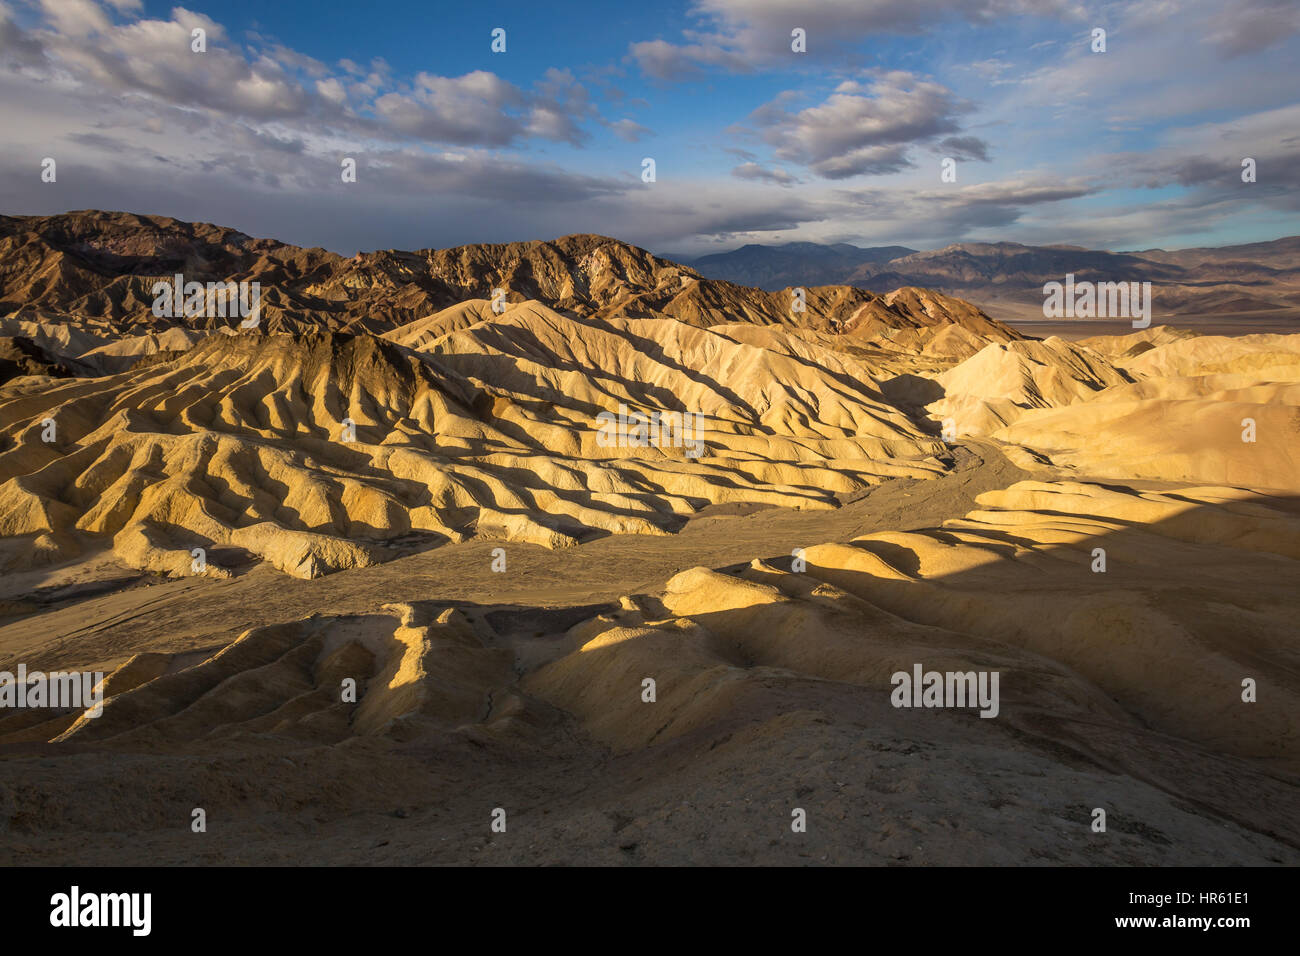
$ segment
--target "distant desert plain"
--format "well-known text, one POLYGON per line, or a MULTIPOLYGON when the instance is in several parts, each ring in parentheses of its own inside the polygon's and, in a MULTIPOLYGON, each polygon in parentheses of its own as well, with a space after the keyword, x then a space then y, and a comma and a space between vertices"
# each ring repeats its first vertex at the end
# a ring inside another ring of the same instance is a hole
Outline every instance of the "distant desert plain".
POLYGON ((0 864, 990 864, 1300 864, 1300 334, 1250 329, 1250 312, 1220 315, 1211 328, 1166 317, 1143 329, 1077 321, 1050 328, 925 287, 741 286, 601 235, 349 257, 160 217, 89 211, 0 221, 0 672, 96 673, 96 706, 0 708, 0 864), (932 701, 920 686, 929 672, 995 677, 992 700, 932 701))

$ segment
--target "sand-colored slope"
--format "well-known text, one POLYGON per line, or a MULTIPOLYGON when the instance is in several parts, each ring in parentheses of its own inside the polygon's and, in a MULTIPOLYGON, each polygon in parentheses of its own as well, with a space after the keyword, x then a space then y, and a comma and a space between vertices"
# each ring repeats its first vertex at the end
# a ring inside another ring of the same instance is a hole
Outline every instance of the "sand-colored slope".
POLYGON ((881 533, 806 549, 804 574, 758 560, 737 578, 698 567, 672 578, 660 600, 625 604, 625 613, 591 621, 571 633, 573 652, 538 673, 528 686, 552 701, 588 716, 596 733, 618 748, 645 745, 648 735, 683 733, 740 661, 887 689, 889 675, 920 660, 936 670, 1002 667, 1007 716, 1015 722, 1018 694, 1054 703, 1057 720, 1085 722, 1121 720, 1124 711, 1143 726, 1241 756, 1270 756, 1300 768, 1300 687, 1280 662, 1294 657, 1290 606, 1300 562, 1300 515, 1292 499, 1271 499, 1227 488, 1191 487, 1168 493, 1116 490, 1088 483, 1027 481, 980 496, 981 509, 931 530, 881 533), (590 691, 594 681, 621 680, 637 672, 660 675, 666 690, 684 695, 668 728, 658 727, 632 697, 614 711, 605 703, 614 695, 590 691), (1248 677, 1270 686, 1267 706, 1242 703, 1242 679, 1248 677), (1098 568, 1096 548, 1105 551, 1104 571, 1098 568))
POLYGON ((189 747, 195 740, 239 742, 246 735, 272 735, 316 743, 335 742, 350 736, 382 733, 402 740, 432 727, 486 719, 494 705, 506 712, 509 654, 485 647, 463 615, 448 609, 435 620, 424 620, 407 605, 373 616, 300 621, 249 630, 213 656, 194 662, 191 655, 153 655, 150 674, 133 677, 141 662, 133 658, 105 678, 103 713, 72 715, 55 740, 140 748, 189 747))
POLYGON ((952 435, 982 435, 1014 422, 1029 409, 1062 407, 1082 401, 1107 388, 1128 383, 1131 379, 1099 354, 1056 337, 1045 340, 991 343, 950 370, 935 377, 944 397, 926 407, 938 419, 952 421, 952 435))
POLYGON ((1206 399, 1144 398, 1131 401, 1099 401, 1026 415, 1011 427, 995 432, 993 437, 1026 446, 1046 455, 1052 463, 1093 475, 1122 478, 1134 477, 1216 483, 1248 488, 1294 491, 1300 489, 1300 457, 1296 443, 1297 407, 1300 403, 1300 386, 1286 386, 1222 391, 1206 399), (1255 440, 1247 441, 1253 421, 1255 440))
POLYGON ((1025 412, 992 436, 1032 448, 1056 463, 1095 475, 1183 480, 1261 489, 1300 490, 1300 455, 1296 440, 1300 432, 1300 336, 1256 335, 1233 338, 1213 336, 1179 338, 1116 360, 1136 382, 1108 387, 1071 405, 1025 412))
POLYGON ((7 337, 30 342, 47 355, 47 361, 60 363, 71 374, 86 376, 112 374, 126 370, 141 357, 163 351, 179 352, 187 349, 207 333, 177 326, 135 335, 119 335, 110 324, 102 321, 81 319, 71 322, 55 319, 45 320, 9 318, 0 318, 0 339, 7 337))
MULTIPOLYGON (((1009 451, 1024 466, 1048 463, 1096 476, 1201 482, 1259 489, 1290 490, 1300 489, 1300 465, 1295 438, 1300 420, 1300 335, 1196 336, 1161 328, 1113 338, 1102 337, 1072 343, 1056 338, 987 343, 965 359, 955 347, 947 365, 885 363, 897 376, 882 381, 882 393, 915 418, 926 415, 951 439, 988 435, 1009 445, 1009 451)), ((966 330, 950 325, 944 335, 958 347, 966 330)))
POLYGON ((1300 377, 1300 335, 1255 334, 1235 337, 1219 336, 1195 336, 1164 342, 1128 360, 1124 365, 1141 378, 1166 378, 1226 374, 1252 374, 1260 377, 1281 376, 1290 381, 1300 377))
POLYGON ((193 549, 234 549, 269 561, 286 572, 305 577, 388 559, 392 540, 415 533, 431 543, 480 532, 563 547, 595 532, 663 534, 683 516, 707 504, 733 501, 831 508, 835 498, 891 476, 938 474, 944 446, 884 401, 861 365, 774 330, 758 345, 668 320, 577 320, 535 304, 476 322, 452 321, 437 338, 426 343, 427 323, 409 331, 420 352, 367 336, 214 335, 181 354, 163 353, 141 359, 128 372, 0 396, 0 533, 26 541, 20 565, 76 555, 79 535, 108 536, 128 563, 172 574, 228 574, 223 561, 194 562, 193 549), (643 447, 602 446, 599 412, 641 411, 697 413, 698 433, 643 447), (50 421, 56 424, 55 441, 44 441, 50 421))

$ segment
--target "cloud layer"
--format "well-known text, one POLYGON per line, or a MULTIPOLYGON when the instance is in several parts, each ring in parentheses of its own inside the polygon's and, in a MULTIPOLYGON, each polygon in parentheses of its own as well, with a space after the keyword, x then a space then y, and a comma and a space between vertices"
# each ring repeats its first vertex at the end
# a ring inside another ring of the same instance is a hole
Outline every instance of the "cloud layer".
POLYGON ((669 251, 696 252, 746 241, 824 240, 926 245, 973 237, 1140 247, 1171 235, 1287 231, 1280 218, 1300 206, 1300 114, 1292 73, 1270 67, 1299 52, 1300 6, 1280 0, 1086 4, 1054 0, 694 0, 680 17, 659 17, 653 33, 533 69, 401 70, 382 56, 326 62, 284 42, 179 6, 164 19, 147 17, 139 0, 0 0, 0 115, 8 135, 0 147, 0 201, 3 212, 49 212, 88 207, 120 208, 222 222, 249 231, 345 251, 378 246, 416 247, 600 232, 669 251), (1106 55, 1091 54, 1087 38, 1098 23, 1109 32, 1106 55), (58 159, 57 183, 38 181, 44 157, 58 159), (343 183, 339 165, 348 156, 357 163, 357 183, 343 183), (656 158, 657 179, 641 181, 641 157, 656 158), (1245 157, 1256 160, 1258 183, 1241 183, 1245 157), (806 34, 807 54, 790 49, 796 28, 806 34), (956 161, 955 182, 940 177, 946 158, 956 161), (206 51, 195 52, 194 31, 204 31, 206 51))

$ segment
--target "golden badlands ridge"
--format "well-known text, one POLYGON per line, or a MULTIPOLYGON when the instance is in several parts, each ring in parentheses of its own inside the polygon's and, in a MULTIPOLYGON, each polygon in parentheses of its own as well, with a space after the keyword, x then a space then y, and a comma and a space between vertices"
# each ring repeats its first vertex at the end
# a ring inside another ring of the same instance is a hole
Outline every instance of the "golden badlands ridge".
POLYGON ((103 715, 37 709, 0 711, 0 858, 5 862, 431 862, 1300 863, 1295 608, 1300 556, 1300 335, 1195 336, 1161 327, 1116 337, 1027 339, 966 303, 923 290, 807 289, 807 312, 791 314, 790 297, 717 282, 601 237, 342 259, 208 227, 116 214, 7 220, 0 370, 0 668, 103 670, 103 715), (152 319, 145 284, 201 257, 222 280, 281 270, 260 329, 152 319), (925 670, 1000 672, 1000 712, 892 707, 891 674, 925 670), (698 414, 698 449, 602 444, 599 416, 620 410, 698 414), (509 835, 490 834, 487 814, 498 805, 510 813, 509 835), (189 807, 206 808, 209 833, 189 832, 189 807), (808 833, 790 832, 790 807, 808 808, 808 833), (1109 834, 1090 833, 1090 812, 1107 807, 1109 834), (1257 682, 1258 702, 1241 702, 1243 678, 1257 682), (511 289, 502 312, 491 306, 499 282, 511 289))

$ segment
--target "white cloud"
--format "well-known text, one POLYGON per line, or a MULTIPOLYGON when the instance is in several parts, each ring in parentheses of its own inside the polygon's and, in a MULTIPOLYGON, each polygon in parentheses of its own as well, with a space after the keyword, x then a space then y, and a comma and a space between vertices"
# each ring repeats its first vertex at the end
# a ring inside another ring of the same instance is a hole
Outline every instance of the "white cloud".
MULTIPOLYGON (((169 19, 138 18, 116 25, 94 0, 40 0, 46 27, 24 30, 0 6, 0 60, 26 68, 31 79, 50 81, 107 105, 126 97, 144 97, 160 104, 203 112, 208 119, 293 120, 318 128, 342 129, 395 142, 413 139, 472 145, 504 146, 529 136, 578 144, 585 138, 581 123, 599 117, 584 88, 565 70, 549 70, 532 91, 522 90, 491 72, 475 71, 456 78, 419 73, 408 86, 394 84, 388 64, 376 57, 366 71, 351 61, 340 62, 338 76, 319 61, 275 42, 261 49, 231 44, 222 25, 203 14, 175 6, 169 19), (201 27, 207 32, 207 52, 191 51, 191 30, 201 27), (353 80, 365 72, 364 83, 353 80)), ((123 0, 116 9, 127 13, 141 9, 135 0, 123 0)))
POLYGON ((335 105, 343 105, 346 100, 346 91, 342 82, 335 78, 324 79, 316 82, 316 91, 322 98, 335 105))
POLYGON ((62 35, 74 37, 85 37, 108 30, 111 22, 104 10, 93 0, 41 0, 41 7, 47 18, 62 35))
MULTIPOLYGON (((780 97, 756 111, 751 117, 778 158, 805 165, 822 178, 841 179, 863 174, 893 173, 913 165, 907 154, 911 145, 961 130, 956 117, 970 108, 943 85, 895 70, 877 76, 867 84, 846 80, 821 104, 795 111, 785 107, 792 97, 780 97)), ((983 146, 976 137, 966 137, 960 142, 968 153, 983 146)))
POLYGON ((636 142, 653 134, 651 130, 628 118, 623 118, 608 124, 611 131, 620 139, 627 142, 636 142))
POLYGON ((746 162, 732 169, 732 174, 735 178, 769 183, 787 187, 795 185, 799 182, 798 178, 778 167, 764 167, 755 162, 746 162))
POLYGON ((687 80, 707 66, 737 72, 786 68, 792 63, 791 32, 794 27, 805 29, 808 50, 826 54, 883 34, 914 34, 955 17, 982 24, 1001 17, 1039 16, 1076 19, 1082 16, 1083 5, 1072 0, 817 0, 697 0, 690 9, 704 29, 683 31, 683 44, 660 39, 633 43, 628 52, 645 74, 659 80, 687 80))

